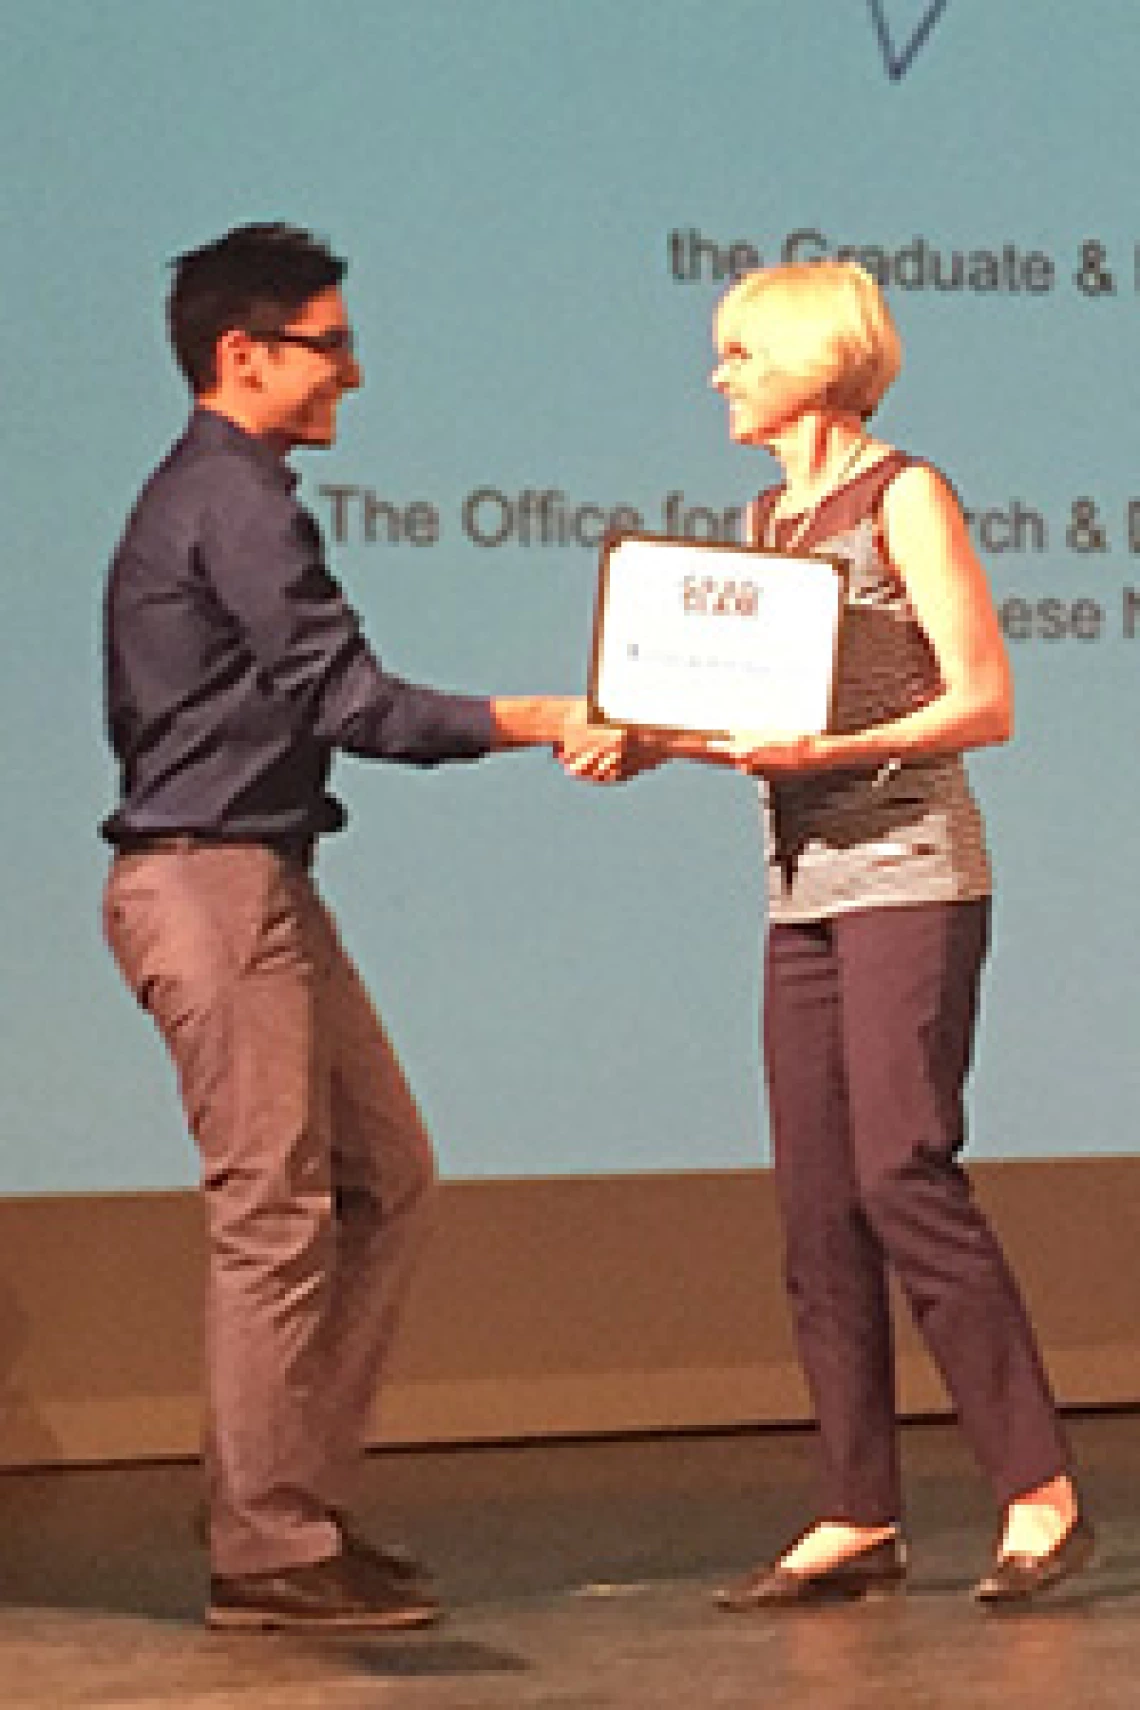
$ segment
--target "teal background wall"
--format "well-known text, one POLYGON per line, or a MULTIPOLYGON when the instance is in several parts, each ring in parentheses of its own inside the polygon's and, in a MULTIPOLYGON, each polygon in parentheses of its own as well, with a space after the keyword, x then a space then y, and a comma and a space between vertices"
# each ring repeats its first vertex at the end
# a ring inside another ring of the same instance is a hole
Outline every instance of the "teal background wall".
MULTIPOLYGON (((989 820, 998 886, 995 941, 973 1097, 975 1157, 1130 1152, 1140 1078, 1134 1035, 1140 813, 1132 750, 1140 633, 1140 475, 1134 453, 1140 225, 1134 186, 1140 46, 1131 0, 948 1, 907 63, 931 6, 883 0, 890 57, 863 0, 326 0, 319 8, 286 0, 48 0, 8 18, 0 67, 0 475, 4 499, 0 704, 4 877, 0 893, 0 1194, 181 1186, 195 1173, 165 1058, 121 988, 97 932, 104 854, 94 830, 114 794, 100 723, 99 603, 105 566, 135 490, 181 426, 187 404, 162 332, 167 259, 240 220, 283 217, 315 227, 352 259, 346 289, 362 345, 366 388, 344 406, 338 448, 297 460, 334 564, 384 660, 403 674, 474 690, 582 689, 597 561, 592 546, 518 540, 519 494, 557 488, 572 526, 577 507, 634 507, 651 529, 679 519, 698 531, 769 478, 766 460, 728 445, 721 403, 708 389, 711 314, 734 244, 766 260, 851 245, 884 271, 907 351, 881 430, 943 466, 968 503, 1010 636, 1019 704, 1016 742, 971 766, 989 820), (438 514, 435 544, 366 539, 364 491, 402 511, 417 502, 438 514), (949 279, 957 252, 974 285, 939 290, 932 251, 949 279)), ((352 825, 321 857, 322 879, 416 1084, 450 1176, 726 1168, 768 1160, 755 1055, 761 861, 755 798, 745 781, 677 767, 611 793, 570 785, 547 757, 527 755, 426 775, 344 761, 337 770, 352 825)))

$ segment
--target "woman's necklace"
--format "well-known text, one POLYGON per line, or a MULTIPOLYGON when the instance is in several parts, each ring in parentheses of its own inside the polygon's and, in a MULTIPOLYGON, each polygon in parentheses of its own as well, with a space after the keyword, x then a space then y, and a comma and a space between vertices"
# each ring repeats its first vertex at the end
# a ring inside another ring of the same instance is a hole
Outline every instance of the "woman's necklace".
MULTIPOLYGON (((784 547, 784 551, 791 552, 805 536, 825 501, 840 488, 865 452, 867 445, 866 437, 861 435, 854 443, 833 480, 824 487, 808 510, 802 514, 798 524, 784 547)), ((774 506, 769 514, 766 532, 766 546, 775 547, 776 521, 774 506)))

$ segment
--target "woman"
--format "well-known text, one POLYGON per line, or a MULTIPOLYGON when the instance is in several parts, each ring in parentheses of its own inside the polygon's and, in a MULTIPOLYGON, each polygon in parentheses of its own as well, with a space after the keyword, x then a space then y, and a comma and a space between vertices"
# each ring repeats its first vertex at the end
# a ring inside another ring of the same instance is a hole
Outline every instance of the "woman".
MULTIPOLYGON (((749 537, 755 545, 842 556, 850 568, 833 723, 828 734, 789 740, 744 733, 719 746, 684 737, 630 756, 624 773, 667 754, 732 764, 765 780, 769 893, 764 1038, 777 1185, 785 1231, 786 1276, 797 1343, 819 1422, 822 1465, 821 1517, 779 1557, 717 1594, 729 1611, 897 1586, 905 1573, 887 1273, 893 1268, 1003 1515, 995 1557, 974 1593, 987 1604, 1027 1599, 1085 1564, 1092 1552, 1092 1530, 1080 1515, 1067 1446, 1018 1289, 956 1159, 964 1141, 963 1094, 989 922, 990 875, 981 820, 960 759, 963 750, 1006 741, 1011 731, 1011 677, 998 623, 957 502, 940 474, 879 441, 865 425, 900 368, 900 343, 880 290, 856 265, 823 262, 754 272, 730 288, 715 316, 719 360, 711 381, 728 403, 731 438, 773 452, 785 477, 749 506, 749 537)), ((616 776, 611 756, 592 775, 616 776)))

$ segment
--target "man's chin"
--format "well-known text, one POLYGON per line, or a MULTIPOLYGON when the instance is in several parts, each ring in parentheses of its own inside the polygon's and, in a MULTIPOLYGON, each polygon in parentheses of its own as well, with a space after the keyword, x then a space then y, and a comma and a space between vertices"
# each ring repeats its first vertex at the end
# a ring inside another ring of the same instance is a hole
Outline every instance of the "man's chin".
POLYGON ((298 440, 299 444, 317 447, 330 447, 335 443, 336 435, 336 424, 334 420, 324 423, 311 423, 306 425, 298 440))

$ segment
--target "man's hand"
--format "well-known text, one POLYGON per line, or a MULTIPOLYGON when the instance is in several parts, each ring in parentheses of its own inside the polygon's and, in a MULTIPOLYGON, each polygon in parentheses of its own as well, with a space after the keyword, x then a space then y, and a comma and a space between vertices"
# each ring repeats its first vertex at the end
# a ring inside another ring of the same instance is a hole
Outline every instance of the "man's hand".
POLYGON ((577 703, 568 711, 563 736, 555 751, 568 775, 601 784, 622 782, 658 764, 663 757, 639 746, 636 737, 622 726, 588 723, 586 704, 582 701, 577 703))
POLYGON ((601 783, 618 782, 622 779, 626 733, 622 728, 589 723, 585 700, 568 703, 560 741, 555 746, 555 753, 568 775, 601 783))

